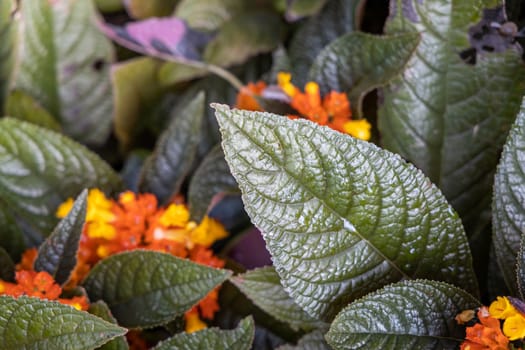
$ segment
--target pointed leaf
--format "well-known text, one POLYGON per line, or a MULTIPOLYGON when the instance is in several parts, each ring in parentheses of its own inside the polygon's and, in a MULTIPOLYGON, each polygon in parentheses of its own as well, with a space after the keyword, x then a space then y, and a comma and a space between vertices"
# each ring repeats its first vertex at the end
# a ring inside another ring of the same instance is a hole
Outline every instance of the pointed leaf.
POLYGON ((4 248, 9 254, 13 261, 20 261, 21 255, 26 248, 23 232, 17 224, 13 214, 0 199, 0 247, 4 248))
POLYGON ((300 308, 286 292, 280 282, 279 276, 273 267, 265 267, 252 270, 246 273, 230 279, 241 291, 259 307, 266 312, 277 319, 290 325, 293 330, 311 330, 322 325, 322 323, 313 318, 300 308))
POLYGON ((44 109, 37 100, 20 90, 16 90, 11 92, 7 100, 6 109, 6 115, 19 119, 56 131, 61 131, 61 126, 49 112, 44 109))
POLYGON ((117 174, 99 157, 82 146, 62 135, 28 123, 9 118, 5 118, 0 121, 0 188, 0 196, 11 209, 45 234, 51 231, 56 224, 55 213, 56 208, 69 197, 75 196, 84 188, 90 188, 97 187, 106 192, 120 189, 121 181, 117 174))
POLYGON ((253 341, 255 328, 253 319, 250 316, 240 321, 238 327, 233 330, 222 330, 215 328, 205 329, 191 334, 185 333, 181 333, 158 344, 153 350, 181 350, 204 349, 229 350, 250 350, 253 341))
MULTIPOLYGON (((99 301, 90 304, 88 312, 93 315, 98 317, 113 324, 117 324, 117 320, 113 316, 110 311, 109 308, 103 301, 99 300, 99 301)), ((96 350, 128 350, 129 346, 124 336, 120 336, 110 341, 96 350)))
POLYGON ((372 35, 360 32, 353 32, 343 36, 329 44, 316 58, 310 71, 310 79, 319 83, 322 92, 326 93, 332 90, 348 93, 354 115, 362 116, 361 106, 364 95, 373 89, 385 84, 400 73, 413 53, 419 41, 418 33, 410 33, 394 35, 380 36, 372 35))
POLYGON ((477 294, 477 285, 472 266, 469 247, 459 217, 448 204, 442 194, 422 173, 396 155, 380 149, 371 144, 304 120, 293 121, 283 117, 266 113, 230 110, 225 105, 215 105, 216 113, 221 129, 226 159, 241 189, 246 210, 253 222, 263 233, 275 267, 288 294, 313 317, 329 320, 349 302, 386 284, 406 278, 430 278, 447 281, 477 294))
POLYGON ((330 350, 332 349, 325 341, 323 332, 318 330, 307 334, 301 338, 298 342, 296 346, 290 345, 285 345, 278 348, 275 350, 330 350))
MULTIPOLYGON (((402 75, 390 83, 384 90, 384 104, 379 111, 379 127, 385 147, 409 160, 425 173, 442 191, 461 217, 470 237, 485 227, 490 219, 491 188, 500 150, 504 143, 507 132, 519 109, 521 98, 525 90, 525 68, 517 48, 513 46, 504 52, 475 52, 475 65, 467 64, 460 56, 467 51, 471 45, 480 44, 469 40, 468 32, 481 19, 480 0, 447 0, 443 2, 406 0, 391 0, 393 14, 386 31, 390 34, 413 32, 420 33, 421 41, 402 75)), ((498 30, 480 22, 481 28, 479 33, 474 33, 472 37, 485 36, 483 28, 488 28, 487 38, 502 38, 498 30)))
POLYGON ((185 178, 192 168, 201 136, 201 131, 204 114, 204 107, 205 95, 202 91, 181 110, 175 109, 175 113, 171 115, 171 122, 167 130, 162 134, 157 142, 154 152, 147 160, 144 164, 139 187, 142 192, 149 192, 154 194, 158 198, 160 203, 167 203, 173 195, 178 193, 185 178))
POLYGON ((6 100, 9 92, 10 82, 13 68, 15 53, 15 23, 12 15, 17 4, 15 0, 4 0, 0 2, 0 115, 3 115, 6 100))
POLYGON ((15 265, 13 261, 6 250, 4 248, 0 247, 0 280, 2 280, 12 282, 14 281, 15 273, 15 265))
POLYGON ((464 341, 464 326, 459 326, 455 320, 455 316, 463 310, 476 308, 480 306, 479 302, 466 292, 451 285, 442 282, 419 280, 401 282, 386 287, 352 303, 338 314, 326 336, 327 341, 335 350, 348 349, 371 349, 375 348, 386 349, 451 349, 458 348, 460 343, 464 341))
POLYGON ((118 336, 125 334, 126 330, 85 312, 79 311, 70 306, 53 301, 48 301, 37 298, 21 297, 17 299, 7 296, 0 296, 0 343, 6 349, 42 349, 67 350, 71 349, 80 350, 91 350, 118 336))
POLYGON ((88 190, 84 190, 78 197, 74 203, 72 208, 65 218, 61 220, 57 226, 51 234, 39 248, 37 257, 34 263, 34 267, 35 271, 45 271, 54 277, 55 281, 60 284, 64 284, 68 279, 77 262, 76 256, 86 217, 87 199, 88 190))
POLYGON ((16 85, 39 101, 44 108, 60 121, 66 134, 81 142, 96 145, 105 142, 110 133, 112 108, 111 87, 109 77, 109 67, 114 58, 113 48, 110 43, 99 30, 96 23, 96 11, 92 1, 55 0, 57 1, 21 1, 21 21, 23 26, 20 69, 16 79, 16 85))
POLYGON ((247 4, 245 0, 181 0, 178 4, 175 12, 175 16, 186 21, 191 28, 210 32, 218 29, 225 23, 243 10, 247 8, 247 4))
POLYGON ((198 222, 207 214, 215 203, 218 196, 229 194, 238 194, 239 192, 237 184, 230 172, 229 168, 224 158, 224 154, 220 145, 216 145, 204 159, 193 175, 189 187, 188 198, 191 220, 198 222))
POLYGON ((121 325, 128 328, 151 327, 169 322, 187 311, 210 291, 229 277, 230 272, 205 266, 164 253, 142 250, 137 250, 111 256, 101 261, 94 267, 86 278, 83 284, 91 300, 102 300, 106 302, 121 325))

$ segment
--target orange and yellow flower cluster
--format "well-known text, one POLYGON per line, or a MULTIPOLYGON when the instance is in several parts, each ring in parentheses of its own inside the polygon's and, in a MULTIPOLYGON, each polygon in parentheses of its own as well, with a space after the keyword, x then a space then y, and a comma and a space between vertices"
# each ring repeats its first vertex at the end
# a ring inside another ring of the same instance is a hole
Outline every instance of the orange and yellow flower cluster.
MULTIPOLYGON (((350 103, 346 94, 340 92, 332 91, 323 97, 321 97, 319 85, 314 82, 309 82, 305 85, 304 92, 291 83, 291 74, 280 72, 277 77, 277 82, 280 89, 289 98, 289 105, 299 114, 287 115, 292 119, 303 118, 308 119, 319 124, 328 126, 336 130, 364 140, 369 140, 371 136, 371 126, 366 119, 352 120, 352 113, 350 107, 350 103)), ((262 80, 256 83, 250 83, 243 88, 238 94, 236 104, 236 108, 256 111, 264 110, 255 98, 262 95, 267 86, 262 80)))
MULTIPOLYGON (((513 306, 508 297, 497 297, 496 301, 492 302, 488 308, 484 306, 477 311, 477 322, 466 328, 466 339, 461 346, 461 350, 480 350, 485 349, 496 350, 523 349, 517 345, 511 343, 515 341, 522 341, 525 337, 525 315, 513 306)), ((464 315, 469 313, 468 310, 455 317, 458 323, 470 322, 469 318, 473 318, 475 313, 473 311, 471 316, 464 320, 464 315)))

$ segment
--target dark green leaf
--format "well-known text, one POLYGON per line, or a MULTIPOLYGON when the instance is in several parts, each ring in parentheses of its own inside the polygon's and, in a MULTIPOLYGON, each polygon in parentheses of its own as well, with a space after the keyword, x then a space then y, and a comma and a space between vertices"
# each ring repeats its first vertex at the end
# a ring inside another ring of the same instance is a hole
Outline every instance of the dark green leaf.
POLYGON ((111 129, 112 95, 109 73, 111 63, 114 59, 113 47, 97 26, 96 10, 92 1, 79 1, 58 0, 54 1, 21 1, 21 22, 24 28, 21 38, 21 58, 19 70, 16 79, 16 85, 36 99, 50 114, 59 119, 66 134, 81 142, 96 145, 104 143, 109 135, 111 129))
POLYGON ((289 345, 285 345, 278 348, 275 350, 329 350, 332 348, 325 342, 324 335, 322 331, 318 330, 307 334, 300 339, 296 346, 289 345))
POLYGON ((87 199, 88 190, 84 190, 78 197, 74 203, 72 208, 66 217, 61 220, 57 226, 43 244, 39 247, 37 257, 34 263, 34 267, 35 271, 45 271, 54 277, 55 281, 60 284, 64 284, 68 279, 77 262, 76 256, 86 217, 87 199))
POLYGON ((11 92, 7 100, 6 109, 6 115, 32 123, 56 131, 61 131, 61 126, 40 104, 37 100, 20 90, 16 90, 11 92))
POLYGON ((405 65, 413 53, 419 41, 418 33, 410 33, 394 35, 380 36, 372 35, 360 32, 352 32, 343 36, 329 44, 317 57, 310 71, 310 80, 318 82, 324 94, 332 90, 348 93, 354 115, 362 117, 362 100, 365 94, 373 89, 385 84, 402 72, 405 65))
POLYGON ((21 297, 17 299, 7 296, 0 296, 0 343, 4 349, 14 349, 27 350, 31 349, 76 350, 91 350, 118 336, 125 334, 126 330, 85 312, 79 311, 70 306, 53 301, 48 301, 37 298, 21 297))
POLYGON ((222 26, 212 41, 208 44, 204 53, 204 60, 209 63, 222 66, 229 66, 245 62, 250 57, 262 53, 271 51, 280 44, 283 28, 283 24, 280 19, 276 14, 260 11, 255 12, 243 13, 231 19, 222 26))
MULTIPOLYGON (((525 90, 525 67, 516 48, 497 53, 477 52, 475 65, 467 64, 459 55, 472 44, 467 33, 470 27, 481 19, 480 1, 474 0, 458 1, 448 0, 443 2, 406 0, 392 1, 392 6, 395 11, 387 26, 387 34, 419 32, 421 41, 401 76, 393 80, 384 90, 384 103, 379 112, 379 126, 383 143, 389 150, 398 153, 421 169, 442 191, 461 217, 469 237, 482 230, 490 220, 491 189, 500 151, 508 131, 519 110, 521 98, 525 90)), ((494 39, 500 34, 495 28, 494 39)))
POLYGON ((83 284, 91 300, 103 300, 107 303, 120 325, 130 328, 145 328, 167 323, 187 311, 210 291, 229 277, 230 272, 205 266, 164 253, 142 250, 137 250, 114 255, 101 261, 94 267, 86 278, 83 284))
POLYGON ((231 281, 250 299, 259 307, 266 312, 277 319, 290 325, 293 330, 309 330, 320 327, 322 323, 313 318, 300 308, 286 292, 280 282, 279 276, 273 267, 266 267, 252 270, 244 274, 231 278, 231 281))
POLYGON ((13 0, 4 0, 0 2, 0 115, 4 113, 5 102, 8 96, 15 55, 15 31, 16 29, 12 14, 17 3, 13 0))
POLYGON ((472 267, 470 251, 459 217, 449 205, 441 193, 422 173, 396 155, 368 143, 305 120, 294 120, 267 113, 230 110, 225 105, 214 105, 221 129, 226 159, 241 189, 246 210, 253 222, 263 233, 275 267, 288 294, 313 317, 329 320, 349 302, 386 284, 408 278, 431 278, 450 282, 477 294, 477 284, 472 267))
POLYGON ((191 216, 191 220, 198 222, 206 215, 214 204, 218 196, 225 194, 235 194, 239 193, 237 183, 231 174, 228 166, 224 158, 224 154, 220 145, 216 145, 204 159, 194 174, 189 185, 188 198, 189 207, 191 216))
POLYGON ((330 0, 319 14, 308 19, 297 31, 293 37, 290 44, 289 54, 292 68, 293 80, 295 84, 301 86, 305 84, 307 80, 309 70, 315 59, 325 46, 337 38, 358 28, 358 24, 356 19, 359 8, 362 4, 364 0, 330 0))
MULTIPOLYGON (((113 316, 110 311, 109 308, 103 301, 99 300, 99 301, 90 304, 88 312, 100 318, 113 324, 117 324, 117 320, 113 316)), ((120 336, 110 341, 96 350, 128 350, 129 348, 128 344, 124 336, 120 336)))
POLYGON ((204 31, 214 31, 220 28, 223 24, 248 7, 246 0, 181 0, 177 6, 175 13, 175 16, 184 20, 193 28, 204 31))
POLYGON ((0 196, 12 210, 44 233, 50 232, 57 222, 54 215, 57 207, 69 197, 77 196, 82 189, 97 187, 106 192, 120 189, 121 181, 117 174, 99 157, 82 146, 64 136, 46 129, 24 122, 9 118, 5 118, 0 121, 0 165, 0 196))
POLYGON ((4 248, 0 247, 0 280, 8 281, 10 282, 14 281, 15 273, 15 265, 13 261, 6 250, 4 248))
POLYGON ((0 199, 0 247, 4 248, 9 254, 13 261, 18 262, 26 247, 24 239, 24 234, 17 224, 14 215, 0 199))
POLYGON ((207 329, 190 334, 186 333, 180 333, 154 347, 154 350, 188 350, 203 349, 226 350, 250 350, 254 336, 254 321, 250 316, 241 321, 236 329, 232 330, 222 330, 215 328, 207 329))
POLYGON ((144 165, 139 187, 142 192, 149 192, 155 194, 161 203, 167 203, 173 195, 179 192, 181 184, 191 169, 194 162, 201 135, 201 130, 204 113, 204 108, 205 94, 201 92, 181 110, 176 110, 171 117, 172 121, 167 130, 160 136, 153 154, 148 159, 144 165))
POLYGON ((415 280, 401 282, 384 288, 350 304, 334 320, 329 331, 326 336, 328 342, 335 350, 348 349, 457 349, 464 339, 464 326, 459 326, 455 320, 455 316, 463 310, 476 308, 480 306, 479 302, 466 292, 451 285, 436 281, 415 280))
POLYGON ((288 2, 288 6, 286 12, 286 18, 291 21, 297 20, 303 17, 310 16, 318 13, 327 2, 329 0, 293 0, 288 2))

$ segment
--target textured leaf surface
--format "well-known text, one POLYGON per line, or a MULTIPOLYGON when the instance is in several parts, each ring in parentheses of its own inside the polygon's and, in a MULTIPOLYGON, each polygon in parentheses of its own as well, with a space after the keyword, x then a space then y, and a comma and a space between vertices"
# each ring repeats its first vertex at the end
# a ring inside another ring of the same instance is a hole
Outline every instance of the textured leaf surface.
POLYGON ((187 333, 180 333, 156 346, 153 350, 194 350, 198 349, 235 350, 250 350, 254 336, 254 320, 250 317, 241 320, 236 330, 222 330, 215 328, 211 328, 189 334, 187 333))
POLYGON ((243 13, 233 18, 222 26, 212 41, 208 44, 204 53, 204 60, 209 63, 222 66, 229 66, 242 63, 250 57, 261 53, 268 52, 275 48, 279 44, 282 35, 283 25, 279 17, 275 14, 259 11, 257 12, 243 13))
POLYGON ((19 261, 22 253, 25 249, 25 245, 24 236, 22 231, 17 224, 15 218, 12 213, 2 201, 0 201, 0 247, 4 248, 10 255, 13 261, 19 261))
POLYGON ((0 4, 0 114, 3 114, 4 110, 5 100, 7 99, 13 66, 15 53, 15 23, 12 18, 12 13, 16 4, 14 0, 3 0, 0 4))
POLYGON ((199 222, 209 211, 214 204, 214 200, 218 196, 230 194, 235 194, 239 193, 238 187, 236 182, 232 175, 224 157, 224 154, 220 145, 216 145, 204 159, 192 177, 189 187, 188 200, 191 218, 194 221, 199 222))
POLYGON ((37 271, 45 271, 54 277, 55 281, 60 284, 64 284, 68 279, 77 262, 76 257, 83 228, 85 223, 87 203, 87 190, 84 190, 78 197, 74 203, 72 208, 66 217, 62 219, 51 234, 39 248, 37 257, 34 263, 34 269, 37 271))
POLYGON ((247 7, 247 2, 244 0, 181 0, 179 3, 175 12, 175 16, 184 20, 193 28, 204 31, 213 31, 218 29, 226 22, 247 7))
POLYGON ((260 308, 277 319, 288 324, 295 330, 303 329, 308 330, 319 327, 321 323, 309 315, 295 303, 291 297, 286 292, 280 282, 279 276, 273 267, 265 267, 252 270, 244 274, 232 278, 231 281, 250 299, 260 308))
MULTIPOLYGON (((103 301, 99 300, 99 301, 90 304, 88 312, 100 318, 113 324, 117 324, 117 320, 113 316, 110 311, 109 308, 103 301)), ((124 336, 120 336, 110 341, 96 350, 128 350, 129 348, 128 344, 124 336)))
POLYGON ((454 318, 457 314, 466 309, 473 309, 480 306, 479 302, 465 291, 444 283, 433 281, 416 280, 406 281, 385 287, 378 291, 352 303, 338 314, 325 338, 335 350, 348 349, 452 349, 457 348, 464 339, 464 326, 458 326, 454 318))
POLYGON ((493 214, 493 241, 496 257, 506 283, 513 295, 517 292, 517 286, 515 268, 517 261, 516 257, 519 251, 525 225, 525 165, 523 161, 525 157, 525 100, 514 124, 511 130, 504 148, 494 181, 493 214))
POLYGON ((143 169, 141 182, 139 187, 142 192, 149 192, 154 194, 158 198, 160 203, 166 203, 174 194, 178 193, 185 178, 192 168, 201 136, 201 131, 204 114, 204 107, 205 96, 202 91, 181 110, 176 110, 171 116, 172 120, 167 130, 162 134, 157 142, 154 152, 150 158, 145 162, 143 169))
POLYGON ((278 350, 330 350, 332 349, 327 343, 324 338, 324 333, 318 330, 307 334, 300 339, 296 345, 284 345, 276 349, 278 350))
POLYGON ((520 249, 517 256, 517 280, 518 290, 519 294, 522 299, 525 299, 525 235, 523 235, 520 246, 520 249))
POLYGON ((102 160, 96 155, 77 143, 59 134, 28 123, 9 118, 0 120, 0 185, 0 196, 12 210, 47 235, 53 228, 57 221, 54 214, 57 207, 69 197, 76 196, 82 189, 96 187, 107 192, 120 189, 121 181, 117 174, 102 160))
POLYGON ((0 296, 0 342, 4 349, 15 349, 19 350, 40 349, 68 350, 72 349, 79 350, 91 350, 120 335, 126 334, 126 330, 85 312, 79 311, 69 306, 52 301, 47 301, 37 298, 20 297, 16 299, 6 296, 0 296))
POLYGON ((21 40, 21 57, 20 70, 15 84, 39 101, 53 116, 59 119, 66 134, 83 143, 101 144, 108 138, 111 127, 112 102, 109 68, 114 56, 111 44, 97 27, 93 1, 56 0, 58 1, 26 1, 21 3, 21 20, 23 28, 21 40))
POLYGON ((418 33, 412 33, 382 36, 372 35, 360 32, 352 32, 343 36, 329 44, 316 58, 310 71, 310 79, 319 83, 323 93, 327 93, 332 90, 348 92, 352 109, 355 115, 361 116, 361 103, 365 94, 375 88, 385 84, 400 73, 412 55, 419 41, 418 33))
POLYGON ((11 117, 19 119, 56 131, 61 131, 62 128, 55 118, 47 111, 42 106, 36 99, 20 90, 16 90, 11 92, 7 100, 6 108, 6 112, 5 114, 11 117))
POLYGON ((266 113, 229 110, 225 105, 214 105, 221 129, 226 159, 241 189, 246 210, 255 225, 262 231, 275 267, 288 294, 312 316, 329 320, 349 302, 386 284, 405 278, 429 278, 451 282, 477 294, 477 284, 473 273, 469 248, 459 217, 448 204, 442 194, 422 173, 396 155, 370 144, 307 121, 293 121, 283 117, 266 113))
POLYGON ((472 236, 486 226, 490 219, 491 188, 500 150, 503 145, 507 133, 519 109, 521 98, 525 89, 525 67, 517 50, 510 49, 499 53, 477 53, 475 65, 469 65, 461 59, 460 54, 471 46, 467 33, 470 27, 481 19, 481 1, 475 0, 461 1, 453 0, 439 1, 392 0, 393 15, 387 26, 386 33, 420 32, 421 42, 400 78, 395 79, 384 89, 384 105, 379 111, 379 126, 385 147, 401 155, 416 165, 442 190, 446 197, 462 218, 468 234, 472 236))
POLYGON ((122 326, 130 328, 142 327, 150 327, 169 322, 187 311, 210 291, 229 277, 229 271, 216 269, 194 263, 190 261, 177 258, 171 255, 152 251, 137 250, 111 256, 98 263, 90 272, 83 284, 86 289, 91 300, 102 300, 106 302, 114 315, 122 326))

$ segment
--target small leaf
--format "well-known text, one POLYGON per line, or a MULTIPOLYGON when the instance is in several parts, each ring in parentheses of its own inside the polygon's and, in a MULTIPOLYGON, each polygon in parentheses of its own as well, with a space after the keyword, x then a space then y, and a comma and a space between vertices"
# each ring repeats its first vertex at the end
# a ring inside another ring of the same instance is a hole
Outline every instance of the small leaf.
POLYGON ((16 86, 34 97, 51 115, 60 120, 65 133, 83 143, 99 145, 105 142, 111 131, 112 94, 109 76, 110 63, 114 60, 113 47, 100 31, 96 23, 97 19, 96 12, 92 1, 54 0, 56 1, 21 1, 21 21, 23 28, 21 40, 21 58, 19 72, 16 77, 16 86))
POLYGON ((517 285, 519 294, 522 299, 525 299, 525 235, 522 235, 520 244, 520 248, 518 252, 517 259, 517 285))
POLYGON ((186 21, 189 25, 191 27, 195 29, 210 32, 219 29, 223 24, 248 7, 245 0, 181 0, 178 4, 175 12, 175 16, 186 21))
POLYGON ((7 100, 6 109, 6 115, 18 119, 22 120, 56 131, 61 131, 61 125, 41 106, 39 102, 29 95, 20 90, 16 90, 11 92, 7 100))
POLYGON ((13 19, 13 12, 17 4, 15 0, 2 0, 0 3, 0 115, 3 115, 5 104, 9 91, 15 56, 15 39, 16 29, 15 22, 13 19))
POLYGON ((230 279, 241 291, 259 307, 266 312, 277 319, 290 325, 293 330, 311 330, 323 325, 322 323, 313 318, 300 308, 286 292, 280 282, 279 276, 273 267, 265 267, 252 270, 244 274, 234 277, 230 279))
POLYGON ((233 330, 222 330, 215 328, 206 329, 193 333, 180 333, 158 344, 153 350, 182 350, 203 349, 226 350, 250 350, 254 337, 254 322, 251 317, 247 317, 240 321, 238 327, 233 330))
POLYGON ((269 12, 258 11, 240 14, 224 24, 220 29, 215 37, 208 45, 204 53, 204 60, 209 63, 226 67, 245 62, 248 58, 258 54, 271 51, 280 44, 283 28, 283 24, 277 15, 269 12))
POLYGON ((216 145, 204 159, 193 175, 189 186, 188 199, 190 213, 192 221, 200 222, 205 215, 209 212, 216 201, 217 197, 226 194, 238 194, 239 190, 236 182, 231 174, 228 166, 224 158, 224 154, 220 145, 216 145))
POLYGON ((6 250, 4 248, 0 247, 0 280, 2 280, 12 282, 14 281, 15 273, 15 265, 13 261, 6 250))
POLYGON ((325 341, 323 332, 318 330, 307 334, 300 339, 296 346, 288 345, 283 345, 275 350, 330 350, 332 349, 325 341))
POLYGON ((143 192, 149 192, 154 194, 158 198, 160 203, 167 203, 173 195, 178 193, 185 178, 190 171, 194 163, 198 145, 201 137, 201 131, 204 114, 204 108, 205 94, 201 92, 179 111, 177 108, 171 117, 171 122, 167 130, 162 134, 157 142, 154 152, 146 161, 143 167, 139 189, 143 192))
POLYGON ((0 342, 4 349, 17 349, 90 350, 102 345, 115 337, 125 334, 126 330, 85 312, 79 311, 70 306, 53 301, 48 301, 37 298, 31 298, 23 296, 17 299, 7 296, 0 296, 0 342))
POLYGON ((140 0, 128 0, 124 2, 127 10, 131 17, 138 19, 143 19, 151 17, 158 17, 169 16, 173 13, 177 0, 150 0, 146 1, 140 0))
POLYGON ((0 247, 4 248, 9 254, 12 260, 16 262, 20 260, 22 254, 26 248, 23 232, 17 224, 16 220, 13 214, 4 203, 0 199, 0 247))
POLYGON ((230 272, 205 266, 164 253, 142 250, 138 250, 110 256, 98 263, 90 272, 83 283, 91 300, 102 300, 107 303, 120 325, 130 328, 145 328, 167 323, 186 312, 210 291, 229 277, 230 272))
MULTIPOLYGON (((103 301, 99 300, 99 301, 90 304, 88 312, 93 315, 98 317, 113 324, 117 324, 117 320, 113 316, 110 311, 109 308, 103 301)), ((120 336, 105 344, 96 350, 128 350, 129 346, 124 336, 120 336)))
POLYGON ((205 76, 209 73, 208 69, 190 66, 182 62, 164 62, 160 68, 158 74, 158 80, 159 84, 163 87, 170 87, 176 84, 184 82, 205 76))
POLYGON ((71 273, 77 262, 76 256, 86 217, 87 199, 88 190, 84 190, 78 197, 74 203, 72 208, 65 218, 61 220, 57 226, 51 234, 39 248, 37 257, 34 263, 34 267, 35 271, 45 271, 54 277, 55 281, 62 285, 69 279, 71 273))
POLYGON ((274 264, 286 291, 304 310, 314 317, 329 320, 349 302, 386 284, 408 278, 431 278, 456 284, 477 294, 477 285, 468 243, 459 218, 436 187, 419 171, 396 155, 380 149, 371 144, 304 120, 294 120, 267 113, 230 110, 225 105, 214 105, 221 130, 226 159, 241 190, 246 211, 263 234, 274 264))
POLYGON ((463 310, 474 309, 480 306, 479 302, 466 292, 453 286, 442 282, 419 280, 405 281, 388 286, 354 302, 341 311, 334 320, 326 337, 327 341, 335 350, 350 349, 452 349, 458 348, 460 343, 464 341, 464 326, 456 325, 455 316, 463 310))
POLYGON ((287 7, 285 16, 288 21, 295 21, 301 18, 313 15, 319 12, 327 2, 327 0, 292 0, 287 2, 287 7))
POLYGON ((117 174, 99 157, 82 146, 62 135, 31 124, 10 118, 0 119, 0 188, 0 196, 9 208, 42 232, 46 234, 51 231, 58 221, 54 215, 57 207, 69 197, 76 196, 82 189, 96 187, 106 192, 119 190, 121 186, 121 181, 117 174))
POLYGON ((409 33, 396 35, 382 36, 372 35, 360 32, 351 32, 333 41, 317 56, 310 71, 310 79, 319 83, 322 92, 326 93, 332 90, 348 93, 354 115, 362 116, 362 100, 365 94, 373 89, 385 84, 402 71, 417 46, 419 37, 417 33, 409 33))

